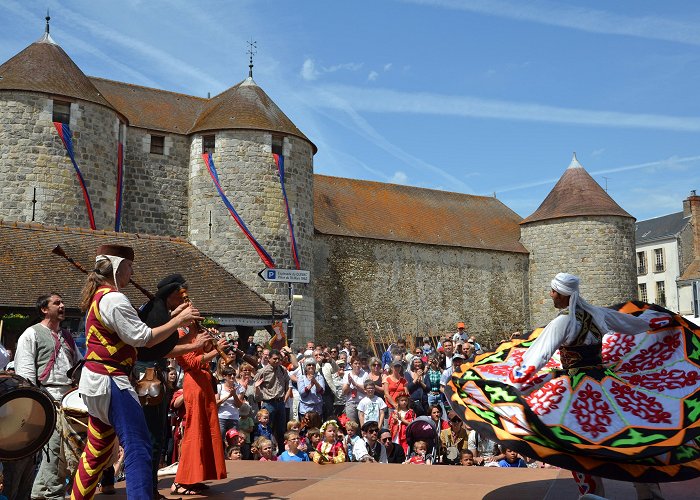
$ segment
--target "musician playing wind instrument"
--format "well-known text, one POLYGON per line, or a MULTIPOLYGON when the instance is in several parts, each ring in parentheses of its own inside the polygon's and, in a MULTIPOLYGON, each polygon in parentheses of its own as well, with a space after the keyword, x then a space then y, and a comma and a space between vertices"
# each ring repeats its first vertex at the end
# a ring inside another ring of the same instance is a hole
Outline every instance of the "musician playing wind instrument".
POLYGON ((80 308, 86 312, 86 361, 80 380, 79 391, 89 411, 89 421, 87 443, 74 479, 71 499, 89 499, 93 497, 100 474, 110 460, 117 436, 125 451, 126 490, 129 498, 152 499, 154 489, 149 468, 143 466, 151 462, 151 447, 150 438, 137 395, 128 378, 136 358, 136 347, 150 347, 164 340, 179 327, 200 319, 199 311, 190 304, 183 304, 173 311, 171 319, 164 325, 152 329, 141 321, 127 298, 120 290, 129 284, 135 254, 132 248, 119 245, 102 245, 97 251, 94 269, 89 273, 81 295, 80 308))

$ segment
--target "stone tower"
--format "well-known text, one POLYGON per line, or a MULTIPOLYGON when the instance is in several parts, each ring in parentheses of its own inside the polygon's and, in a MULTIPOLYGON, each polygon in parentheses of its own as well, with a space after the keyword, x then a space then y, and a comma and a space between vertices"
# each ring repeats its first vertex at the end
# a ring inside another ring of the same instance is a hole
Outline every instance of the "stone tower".
POLYGON ((586 300, 597 305, 609 305, 636 298, 635 243, 634 218, 620 207, 595 181, 577 160, 574 154, 571 164, 546 198, 535 212, 521 222, 521 242, 529 251, 529 290, 531 323, 533 327, 542 325, 551 320, 555 312, 548 295, 551 280, 557 272, 568 272, 581 276, 581 293, 586 300))
MULTIPOLYGON (((294 229, 301 269, 311 270, 313 254, 313 156, 317 149, 255 82, 251 74, 247 79, 214 97, 208 102, 190 131, 189 204, 188 239, 210 257, 267 299, 275 302, 277 308, 285 309, 288 303, 288 289, 286 284, 264 282, 257 274, 265 265, 227 210, 219 196, 202 157, 204 151, 210 151, 224 192, 255 238, 273 258, 277 268, 294 269, 291 241, 283 195, 273 153, 284 156, 285 183, 294 229)), ((294 334, 297 342, 314 338, 314 319, 313 274, 309 285, 295 285, 295 294, 303 295, 303 299, 293 304, 294 334)))
POLYGON ((0 176, 5 182, 0 183, 0 219, 31 221, 34 208, 34 221, 62 226, 89 227, 88 213, 76 174, 53 122, 62 121, 69 124, 72 133, 76 161, 83 175, 92 204, 96 227, 102 229, 114 229, 117 174, 117 158, 118 138, 125 133, 126 121, 100 93, 49 34, 47 16, 47 29, 42 38, 32 44, 0 66, 0 176))

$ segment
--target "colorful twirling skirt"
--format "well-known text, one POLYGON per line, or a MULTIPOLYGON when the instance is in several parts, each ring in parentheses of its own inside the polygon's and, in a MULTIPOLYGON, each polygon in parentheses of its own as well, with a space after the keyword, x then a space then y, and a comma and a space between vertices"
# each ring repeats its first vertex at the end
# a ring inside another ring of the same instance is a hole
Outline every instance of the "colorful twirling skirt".
POLYGON ((519 365, 525 351, 542 332, 542 328, 534 330, 526 339, 503 343, 495 351, 478 356, 474 363, 463 365, 461 372, 454 374, 445 390, 453 409, 477 432, 528 457, 567 469, 625 481, 648 482, 680 481, 700 476, 700 328, 680 316, 655 305, 634 301, 613 307, 622 312, 638 315, 649 309, 666 313, 670 319, 657 329, 637 335, 610 334, 603 337, 603 366, 563 370, 557 354, 519 390, 509 383, 509 374, 513 366, 519 365))

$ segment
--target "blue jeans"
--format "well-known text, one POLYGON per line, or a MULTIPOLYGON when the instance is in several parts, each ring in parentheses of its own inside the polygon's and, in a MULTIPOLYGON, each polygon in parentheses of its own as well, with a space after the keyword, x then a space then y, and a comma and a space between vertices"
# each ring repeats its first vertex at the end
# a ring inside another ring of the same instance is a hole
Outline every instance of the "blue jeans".
POLYGON ((279 453, 284 452, 284 434, 286 431, 286 406, 284 401, 268 401, 263 403, 262 407, 268 411, 270 415, 270 425, 274 436, 278 444, 279 453))

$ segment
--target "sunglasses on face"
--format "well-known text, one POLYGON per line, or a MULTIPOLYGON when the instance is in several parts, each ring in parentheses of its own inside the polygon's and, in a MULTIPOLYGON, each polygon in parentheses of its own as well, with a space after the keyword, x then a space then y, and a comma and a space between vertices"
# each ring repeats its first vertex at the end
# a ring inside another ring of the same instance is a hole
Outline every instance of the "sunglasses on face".
POLYGON ((381 439, 381 442, 390 442, 391 438, 390 437, 386 437, 381 439))
POLYGON ((459 418, 455 418, 450 421, 450 422, 455 424, 457 423, 461 423, 461 420, 459 418))
POLYGON ((373 363, 372 366, 381 366, 380 363, 373 363))
POLYGON ((370 429, 366 432, 370 434, 374 434, 378 433, 379 429, 377 428, 373 428, 375 429, 370 429))

